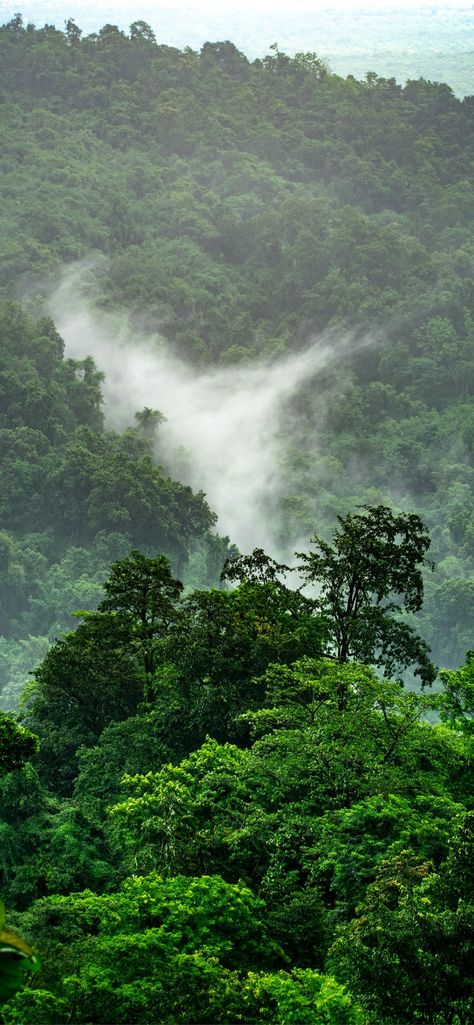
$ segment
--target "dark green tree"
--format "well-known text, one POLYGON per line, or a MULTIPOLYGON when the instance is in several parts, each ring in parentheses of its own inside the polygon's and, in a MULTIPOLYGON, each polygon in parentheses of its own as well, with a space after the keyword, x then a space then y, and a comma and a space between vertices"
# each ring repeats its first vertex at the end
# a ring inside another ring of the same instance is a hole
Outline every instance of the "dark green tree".
POLYGON ((104 586, 106 596, 97 608, 99 612, 114 613, 124 620, 130 628, 133 644, 137 651, 142 662, 143 670, 147 677, 152 675, 157 665, 156 640, 165 636, 178 618, 178 605, 183 585, 173 577, 169 563, 165 556, 161 555, 154 558, 147 557, 136 551, 132 551, 130 557, 116 562, 112 565, 110 576, 104 586))
POLYGON ((155 34, 147 22, 142 20, 138 20, 131 23, 129 31, 131 40, 139 40, 150 43, 156 44, 156 39, 155 34))
POLYGON ((73 18, 69 18, 65 23, 66 36, 67 42, 69 46, 78 46, 80 42, 82 34, 82 30, 78 27, 73 18))
POLYGON ((50 784, 53 790, 68 791, 76 773, 75 752, 79 746, 93 744, 109 722, 122 720, 133 714, 143 697, 144 687, 143 666, 134 643, 133 625, 124 618, 108 613, 83 613, 83 621, 76 630, 57 640, 51 647, 42 663, 35 669, 33 679, 25 696, 24 721, 40 736, 41 748, 38 757, 42 778, 50 784))
POLYGON ((435 875, 432 865, 407 850, 389 858, 381 865, 376 881, 369 886, 366 899, 358 908, 355 918, 343 929, 330 954, 330 965, 342 981, 350 976, 352 993, 359 998, 371 1021, 379 1021, 387 1025, 410 1025, 415 1022, 425 1025, 470 1025, 473 1013, 473 982, 474 920, 472 878, 473 830, 473 815, 466 815, 453 835, 448 856, 435 875))
POLYGON ((422 569, 430 543, 428 532, 421 519, 415 514, 395 514, 386 506, 363 506, 363 512, 338 517, 339 527, 335 532, 331 544, 316 535, 312 540, 316 550, 308 554, 298 553, 301 560, 300 569, 306 582, 316 587, 319 592, 314 605, 327 620, 331 634, 331 649, 335 657, 342 662, 352 659, 383 667, 386 676, 392 676, 412 666, 424 685, 432 683, 437 673, 428 657, 428 646, 400 616, 401 612, 418 612, 423 602, 423 584, 422 569))
POLYGON ((109 723, 123 720, 134 714, 139 703, 150 696, 152 678, 158 663, 158 644, 176 620, 182 584, 173 578, 167 559, 163 556, 149 558, 133 551, 130 556, 113 564, 109 578, 104 586, 106 595, 95 613, 82 613, 82 622, 77 630, 56 641, 35 673, 27 700, 25 716, 27 722, 36 726, 42 742, 40 761, 44 778, 50 780, 53 788, 68 788, 76 772, 75 752, 80 746, 94 743, 109 723))
POLYGON ((13 771, 21 768, 23 764, 35 754, 38 748, 38 738, 27 730, 20 727, 12 717, 0 712, 0 774, 13 771))
POLYGON ((448 670, 444 669, 440 671, 440 677, 443 684, 443 690, 439 697, 439 708, 442 720, 446 721, 454 728, 472 736, 474 732, 474 651, 468 651, 466 658, 466 664, 457 670, 448 670))

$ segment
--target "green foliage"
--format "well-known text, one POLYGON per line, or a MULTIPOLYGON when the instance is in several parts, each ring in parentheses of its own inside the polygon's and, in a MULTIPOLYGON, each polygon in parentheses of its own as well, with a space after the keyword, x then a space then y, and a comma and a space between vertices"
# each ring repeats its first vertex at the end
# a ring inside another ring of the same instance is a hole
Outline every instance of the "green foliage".
POLYGON ((32 666, 36 665, 45 655, 49 646, 49 641, 47 637, 36 637, 30 636, 26 639, 15 641, 0 637, 0 674, 1 688, 0 701, 6 711, 17 708, 28 678, 28 674, 32 666))
MULTIPOLYGON (((146 22, 133 21, 128 34, 110 26, 86 39, 71 18, 64 29, 27 27, 13 20, 0 30, 0 87, 4 94, 1 170, 6 194, 2 208, 2 294, 8 302, 1 324, 3 401, 1 529, 12 534, 10 586, 2 589, 1 632, 14 639, 55 633, 67 626, 46 586, 49 573, 71 545, 90 552, 91 606, 98 595, 93 585, 101 564, 96 535, 126 535, 126 545, 110 546, 108 562, 134 547, 151 554, 164 550, 181 579, 195 543, 202 543, 213 521, 202 499, 170 484, 151 462, 147 432, 135 430, 145 449, 101 435, 101 376, 90 360, 63 360, 61 340, 47 317, 35 324, 10 301, 19 294, 45 295, 59 267, 95 250, 109 258, 88 279, 94 302, 131 311, 132 325, 165 332, 171 346, 196 366, 288 351, 327 328, 335 340, 351 329, 371 340, 369 345, 348 344, 336 367, 308 383, 297 398, 298 416, 289 410, 282 496, 273 518, 283 546, 319 525, 322 535, 334 512, 373 502, 374 487, 383 502, 419 509, 434 531, 436 561, 452 556, 463 561, 455 576, 468 578, 472 570, 472 370, 471 104, 458 101, 445 85, 420 81, 400 86, 371 72, 361 83, 331 74, 320 54, 300 53, 291 59, 278 50, 251 64, 229 41, 205 44, 200 54, 159 45, 146 22), (24 535, 51 530, 54 538, 23 547, 24 535), (465 489, 464 499, 452 496, 453 474, 465 489), (91 436, 70 437, 82 424, 95 434, 91 436)), ((469 644, 472 599, 464 593, 429 583, 429 632, 438 662, 455 667, 469 644)), ((404 630, 392 641, 414 657, 413 638, 404 630)))
POLYGON ((474 652, 468 652, 466 664, 456 671, 450 670, 442 670, 439 675, 443 685, 443 690, 439 699, 439 705, 441 718, 455 728, 461 730, 470 736, 474 730, 473 718, 474 714, 474 652))
POLYGON ((422 568, 430 541, 428 533, 419 517, 412 514, 394 515, 389 508, 379 506, 365 506, 365 513, 338 516, 339 527, 330 544, 318 537, 311 539, 317 551, 300 555, 304 579, 317 586, 322 592, 315 605, 329 623, 334 655, 343 662, 352 657, 364 662, 383 666, 388 677, 415 662, 414 674, 420 676, 423 684, 434 682, 436 671, 428 659, 428 647, 407 624, 393 616, 403 610, 414 612, 421 608, 423 597, 422 568))
POLYGON ((382 1014, 384 1022, 470 1021, 472 1017, 472 948, 473 930, 472 883, 466 887, 466 854, 472 858, 472 815, 466 818, 452 838, 448 855, 436 875, 428 862, 421 862, 409 850, 383 863, 376 881, 368 888, 366 901, 358 909, 355 919, 344 928, 329 958, 339 978, 351 977, 351 987, 369 1013, 369 1021, 382 1014))
POLYGON ((455 803, 447 797, 422 793, 417 795, 389 794, 385 796, 374 795, 346 809, 326 813, 320 820, 316 845, 304 853, 311 883, 324 893, 327 904, 334 906, 334 920, 346 919, 354 913, 357 904, 363 899, 367 885, 373 881, 381 860, 394 857, 409 849, 416 853, 421 859, 438 865, 446 857, 455 822, 464 811, 463 804, 455 803))
MULTIPOLYGON (((467 1005, 466 957, 459 944, 463 928, 470 930, 468 911, 461 913, 458 890, 469 901, 470 819, 463 821, 469 792, 470 738, 457 728, 431 724, 425 717, 440 699, 407 692, 358 663, 306 657, 292 664, 268 663, 260 678, 241 682, 241 703, 253 695, 254 707, 237 715, 236 733, 248 739, 244 747, 211 739, 182 758, 197 741, 206 717, 179 659, 173 667, 165 642, 186 620, 194 595, 178 606, 179 589, 163 559, 145 559, 136 553, 113 566, 103 603, 56 652, 53 648, 38 672, 39 693, 54 709, 55 688, 76 665, 66 646, 91 627, 70 651, 89 659, 86 679, 100 671, 101 650, 117 653, 116 636, 143 684, 142 646, 153 638, 169 660, 156 668, 147 702, 117 723, 119 696, 100 687, 101 701, 110 701, 111 720, 93 744, 80 747, 73 799, 51 798, 31 766, 4 776, 4 805, 11 810, 2 825, 2 855, 9 896, 22 908, 21 927, 38 947, 44 966, 37 987, 8 1002, 6 1021, 14 1023, 29 1004, 39 1023, 72 1009, 78 1022, 216 1022, 232 1020, 360 1025, 376 1020, 387 992, 391 1003, 380 1020, 388 1025, 413 1004, 421 1024, 440 1017, 450 978, 456 979, 449 1004, 458 1012, 467 1005), (379 912, 379 881, 395 865, 395 888, 433 878, 433 891, 420 897, 423 916, 427 899, 438 903, 427 932, 414 937, 412 896, 395 920, 393 906, 379 912), (372 951, 371 928, 382 929, 379 958, 367 969, 365 947, 372 951), (441 976, 428 1001, 421 987, 434 969, 441 976), (422 945, 411 965, 399 954, 415 942, 422 945), (385 974, 394 958, 398 966, 390 989, 385 974), (108 802, 115 799, 104 835, 103 824, 108 802), (69 896, 71 889, 86 885, 95 889, 69 896), (128 795, 117 800, 120 777, 128 770, 121 783, 128 795), (454 949, 444 955, 448 934, 454 949)), ((254 625, 302 616, 301 644, 312 643, 305 620, 312 609, 278 582, 244 582, 233 592, 208 592, 227 603, 225 651, 240 650, 243 616, 245 640, 233 685, 238 696, 238 675, 246 670, 243 650, 254 660, 254 625)), ((79 729, 80 716, 68 711, 69 726, 55 727, 66 747, 56 752, 57 772, 66 764, 71 786, 73 773, 71 728, 79 729)), ((194 656, 206 668, 199 617, 184 665, 194 656)), ((220 618, 216 638, 208 642, 208 667, 212 675, 224 621, 220 618)), ((217 609, 198 591, 193 614, 217 609)), ((47 765, 39 763, 43 780, 48 778, 47 765)), ((233 681, 230 667, 224 694, 233 681)))
POLYGON ((38 749, 38 738, 28 731, 20 727, 14 719, 0 712, 0 775, 19 769, 38 749))
POLYGON ((38 982, 51 993, 64 976, 64 998, 78 1021, 171 1022, 226 1020, 230 1000, 238 998, 239 979, 243 970, 261 965, 267 969, 283 960, 278 948, 269 938, 261 920, 263 903, 242 885, 230 885, 217 877, 186 878, 181 876, 165 879, 153 874, 142 878, 130 877, 116 894, 99 898, 89 891, 67 897, 53 897, 37 902, 25 918, 25 923, 35 934, 44 957, 44 967, 38 982))
POLYGON ((163 1022, 223 1022, 235 1017, 250 1022, 306 1022, 310 1025, 359 1025, 364 1019, 345 988, 333 979, 310 969, 289 971, 276 970, 283 957, 268 935, 261 920, 265 905, 241 885, 230 885, 218 877, 175 877, 164 880, 155 874, 127 879, 118 894, 99 898, 89 891, 63 898, 53 897, 35 903, 23 920, 36 935, 44 957, 38 988, 23 993, 6 1009, 5 1022, 14 1024, 29 1007, 35 1022, 44 1022, 48 1014, 72 1013, 78 1022, 128 1021, 163 1022), (57 998, 52 991, 64 976, 63 997, 57 998))
POLYGON ((66 1000, 43 989, 36 988, 34 989, 27 989, 17 994, 14 1001, 9 1001, 9 1005, 3 1009, 3 1020, 6 1025, 22 1025, 26 1020, 33 1025, 63 1025, 68 1011, 68 1004, 66 1000))
POLYGON ((259 1021, 270 1021, 278 1025, 364 1025, 364 1016, 347 991, 333 978, 309 969, 295 969, 292 973, 284 972, 263 975, 249 974, 248 985, 261 1005, 259 1021))
POLYGON ((22 769, 5 774, 0 781, 1 814, 0 819, 0 864, 2 879, 2 892, 10 907, 23 909, 44 893, 65 892, 91 884, 98 890, 108 889, 114 876, 114 867, 100 831, 88 822, 76 807, 53 797, 42 784, 34 767, 27 763, 22 769))
POLYGON ((32 638, 48 637, 70 626, 69 616, 75 608, 93 609, 101 598, 101 586, 111 559, 124 556, 136 542, 147 550, 161 548, 183 569, 197 543, 205 549, 218 541, 208 534, 215 521, 201 494, 195 496, 189 488, 170 480, 153 462, 147 438, 132 430, 121 435, 103 432, 101 385, 102 377, 89 357, 82 361, 64 360, 62 341, 50 320, 43 318, 36 322, 14 302, 3 302, 0 309, 0 466, 0 599, 0 686, 5 707, 12 705, 35 662, 36 645, 32 638))
POLYGON ((110 575, 104 586, 106 597, 98 606, 99 612, 114 612, 117 618, 129 624, 129 647, 135 646, 138 650, 145 674, 151 676, 157 667, 157 659, 154 653, 155 641, 157 637, 163 637, 177 618, 177 606, 183 585, 173 578, 168 560, 163 555, 153 559, 147 558, 134 550, 130 557, 113 564, 110 575))
MULTIPOLYGON (((231 734, 242 736, 242 726, 235 722, 236 714, 262 703, 263 691, 256 678, 272 661, 291 662, 297 655, 320 650, 325 625, 313 613, 313 602, 280 584, 244 582, 232 592, 217 590, 195 591, 181 601, 182 584, 173 577, 168 561, 163 555, 151 559, 134 550, 130 556, 114 563, 104 587, 105 595, 96 612, 81 612, 82 622, 75 631, 56 641, 36 670, 24 702, 24 718, 38 733, 43 745, 39 758, 42 776, 55 791, 68 794, 77 769, 77 748, 94 746, 111 723, 129 720, 123 735, 133 735, 132 715, 148 704, 149 722, 154 738, 150 745, 139 745, 146 762, 152 751, 161 761, 178 758, 203 741, 208 731, 225 741, 231 734)), ((121 742, 111 760, 124 771, 129 757, 121 742)), ((98 778, 88 778, 97 799, 106 791, 98 778)), ((137 735, 143 734, 144 720, 136 719, 137 735)), ((110 777, 110 763, 105 769, 111 787, 115 788, 110 777)), ((101 764, 105 747, 101 750, 95 764, 101 764)))
MULTIPOLYGON (((25 698, 24 727, 2 715, 0 857, 4 896, 17 911, 18 927, 41 952, 42 971, 2 1009, 4 1025, 82 1023, 305 1023, 318 1025, 470 1025, 472 1018, 472 718, 472 662, 441 671, 442 692, 430 699, 375 676, 374 665, 390 677, 412 666, 425 684, 435 675, 418 628, 445 665, 454 667, 471 644, 474 517, 472 512, 473 390, 472 188, 472 101, 459 102, 443 84, 335 76, 317 53, 289 57, 274 46, 263 60, 251 62, 228 41, 206 43, 199 54, 160 45, 145 21, 133 21, 128 34, 111 24, 87 38, 71 18, 64 29, 26 27, 19 14, 0 30, 0 90, 3 96, 0 321, 0 668, 4 707, 11 707, 30 670, 37 666, 25 698), (73 298, 129 314, 132 329, 165 333, 171 350, 197 368, 272 359, 323 335, 336 358, 308 380, 281 412, 282 453, 271 524, 283 550, 318 527, 313 551, 300 558, 311 596, 285 586, 286 567, 257 550, 226 562, 224 576, 235 588, 215 589, 230 542, 211 533, 216 521, 202 494, 171 480, 159 466, 161 413, 146 407, 122 434, 104 430, 100 373, 91 358, 68 360, 54 324, 40 313, 61 267, 93 251, 105 255, 73 298), (428 524, 440 575, 423 581, 428 542, 428 524), (64 634, 75 608, 83 609, 76 631, 64 634), (38 320, 17 304, 26 294, 38 320), (176 575, 197 588, 183 594, 176 575), (328 541, 335 511, 340 525, 328 541)), ((14 970, 7 996, 35 963, 30 948, 6 941, 1 963, 14 970)))
POLYGON ((207 732, 224 740, 230 735, 235 736, 235 716, 244 709, 257 706, 262 700, 263 692, 257 678, 271 662, 288 663, 305 653, 312 654, 320 651, 325 637, 325 624, 315 615, 312 602, 298 592, 269 581, 257 583, 245 579, 238 587, 231 591, 216 590, 194 591, 184 601, 176 628, 170 630, 162 655, 176 666, 178 684, 194 708, 195 721, 200 724, 202 739, 207 732))
POLYGON ((47 776, 60 791, 75 774, 74 753, 79 745, 93 743, 109 722, 122 719, 132 714, 143 697, 143 671, 133 646, 133 626, 112 613, 89 613, 76 631, 55 642, 40 665, 35 671, 35 680, 30 686, 26 700, 25 720, 37 730, 42 744, 40 758, 47 776))
POLYGON ((179 761, 200 742, 200 734, 193 721, 192 711, 185 699, 179 697, 173 687, 168 687, 162 677, 160 681, 159 694, 152 709, 147 708, 119 723, 113 722, 103 730, 95 746, 78 748, 79 771, 74 786, 75 797, 87 820, 99 828, 103 827, 107 807, 121 797, 121 780, 124 774, 133 775, 154 771, 156 767, 174 760, 179 761))
MULTIPOLYGON (((323 892, 330 906, 355 904, 375 870, 379 859, 408 840, 414 849, 439 860, 445 852, 453 818, 462 810, 457 782, 470 753, 453 750, 443 732, 419 721, 430 701, 401 691, 396 684, 378 682, 368 669, 307 660, 290 668, 274 666, 266 675, 269 694, 278 704, 245 715, 258 739, 249 751, 210 741, 178 766, 165 766, 157 773, 124 778, 131 795, 112 810, 111 835, 129 865, 166 870, 219 872, 231 879, 244 878, 286 907, 286 921, 295 892, 309 880, 323 892), (426 790, 438 791, 427 804, 426 790), (437 817, 437 825, 431 822, 429 807, 437 817), (341 709, 341 689, 346 697, 341 709), (359 833, 362 846, 357 850, 359 833)), ((313 903, 311 915, 316 922, 318 911, 313 903)), ((304 900, 297 914, 305 915, 304 900)))

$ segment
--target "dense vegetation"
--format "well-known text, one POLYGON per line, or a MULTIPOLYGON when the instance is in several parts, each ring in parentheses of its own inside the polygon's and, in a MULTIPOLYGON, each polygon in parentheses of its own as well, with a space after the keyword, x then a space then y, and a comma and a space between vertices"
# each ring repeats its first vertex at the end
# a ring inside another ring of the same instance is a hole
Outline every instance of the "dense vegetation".
POLYGON ((242 1022, 321 1025, 472 1023, 472 731, 474 662, 443 674, 444 691, 433 698, 408 692, 341 650, 341 620, 348 618, 352 646, 374 660, 374 646, 388 675, 395 655, 403 667, 421 658, 421 673, 430 679, 425 647, 401 619, 402 609, 422 602, 421 572, 428 540, 417 516, 397 516, 378 506, 341 519, 331 544, 315 539, 310 573, 321 588, 320 597, 306 598, 283 583, 285 569, 259 551, 226 564, 223 577, 240 582, 231 590, 206 589, 184 596, 164 557, 147 558, 137 552, 113 565, 100 607, 50 649, 27 693, 23 718, 28 732, 3 717, 1 857, 4 893, 22 936, 37 949, 42 961, 29 986, 3 1006, 4 1025, 19 1023, 242 1022), (431 709, 442 718, 435 726, 425 718, 431 709))
MULTIPOLYGON (((146 23, 135 21, 128 36, 110 24, 86 39, 71 20, 64 31, 23 25, 20 15, 0 30, 0 88, 3 101, 1 237, 3 241, 1 291, 6 300, 28 297, 35 317, 45 316, 39 300, 55 285, 59 268, 94 251, 108 258, 86 281, 90 298, 107 309, 123 310, 134 329, 163 331, 175 351, 197 366, 273 357, 303 346, 316 333, 371 337, 371 345, 345 344, 337 365, 309 384, 282 414, 288 441, 281 467, 281 499, 272 513, 274 534, 283 550, 291 540, 331 526, 337 511, 376 501, 421 512, 430 529, 438 571, 428 587, 422 628, 439 662, 456 667, 469 646, 474 607, 473 562, 473 372, 472 97, 459 102, 447 86, 412 80, 403 87, 370 73, 363 82, 333 76, 315 53, 290 58, 277 50, 251 64, 230 42, 206 44, 200 54, 159 45, 146 23)), ((157 521, 145 480, 140 506, 110 518, 106 482, 86 491, 88 538, 68 538, 81 552, 66 553, 64 522, 47 556, 48 581, 36 542, 25 544, 25 534, 38 534, 35 482, 23 470, 22 520, 1 524, 30 556, 27 575, 35 601, 48 602, 48 613, 36 616, 23 604, 23 622, 1 629, 19 643, 2 650, 6 679, 21 681, 46 644, 26 637, 52 637, 72 608, 93 605, 108 562, 135 545, 147 549, 151 532, 139 537, 139 521, 157 521), (127 535, 125 548, 115 542, 91 559, 92 537, 112 531, 127 535), (81 581, 85 602, 71 580, 81 581)), ((210 576, 200 555, 198 569, 175 568, 193 583, 216 582, 222 553, 217 547, 210 576)), ((170 526, 148 548, 176 558, 183 539, 169 538, 170 526)), ((84 498, 79 481, 67 503, 77 529, 82 521, 84 498)), ((96 431, 99 414, 78 410, 79 396, 68 416, 96 431)), ((74 373, 86 377, 90 403, 97 377, 91 362, 74 373)), ((29 437, 25 444, 40 477, 39 438, 29 437)), ((16 424, 36 429, 31 410, 18 412, 16 424)))
POLYGON ((472 882, 473 542, 473 282, 472 97, 460 102, 444 84, 335 77, 315 53, 289 58, 277 50, 251 64, 230 42, 206 44, 200 54, 159 46, 146 23, 135 21, 128 36, 110 24, 86 39, 72 20, 64 31, 23 25, 19 15, 0 30, 0 91, 3 102, 0 317, 0 666, 4 708, 15 705, 30 667, 38 666, 23 696, 20 726, 9 714, 0 716, 1 891, 17 934, 1 932, 0 999, 5 956, 18 977, 41 961, 41 968, 2 1010, 5 1025, 267 1022, 283 1025, 472 1025, 472 882), (153 458, 157 411, 143 410, 123 434, 105 429, 100 374, 92 358, 69 360, 46 305, 64 267, 93 251, 107 257, 85 282, 89 301, 127 317, 135 330, 165 333, 173 350, 194 367, 243 364, 302 349, 313 335, 346 339, 339 362, 302 389, 283 413, 282 495, 272 525, 284 549, 295 535, 314 539, 297 558, 302 589, 287 587, 286 568, 261 551, 242 557, 219 535, 204 496, 171 479, 153 458), (426 687, 436 678, 426 639, 442 665, 436 694, 405 691, 399 682, 409 671, 426 687), (438 569, 430 573, 428 526, 438 569))
POLYGON ((50 637, 71 624, 70 614, 78 607, 89 610, 97 604, 108 565, 114 557, 138 545, 145 551, 164 550, 180 573, 193 550, 200 546, 203 583, 215 576, 214 562, 220 552, 222 562, 227 546, 211 533, 215 520, 202 495, 170 479, 154 464, 146 431, 140 425, 121 435, 104 431, 101 405, 100 376, 91 359, 76 361, 63 358, 63 343, 50 319, 33 320, 14 303, 5 303, 0 318, 0 360, 1 532, 0 682, 4 685, 3 698, 8 707, 17 702, 28 671, 45 652, 50 637))

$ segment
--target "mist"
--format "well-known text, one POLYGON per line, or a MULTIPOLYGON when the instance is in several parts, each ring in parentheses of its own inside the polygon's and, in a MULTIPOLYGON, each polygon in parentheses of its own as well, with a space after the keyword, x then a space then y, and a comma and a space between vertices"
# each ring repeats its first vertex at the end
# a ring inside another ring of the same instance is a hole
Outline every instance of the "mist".
MULTIPOLYGON (((206 493, 208 502, 218 517, 217 530, 246 552, 259 545, 284 558, 288 553, 279 551, 273 531, 274 510, 285 489, 279 466, 285 440, 281 431, 287 404, 305 382, 317 387, 318 375, 331 364, 343 360, 345 352, 368 341, 354 336, 312 338, 304 350, 277 360, 199 371, 178 360, 162 336, 144 336, 131 329, 124 314, 121 318, 99 311, 81 293, 81 284, 91 265, 83 264, 67 270, 49 302, 50 312, 65 343, 67 356, 79 359, 91 355, 105 375, 103 390, 107 425, 117 431, 136 424, 135 413, 147 407, 160 411, 166 419, 157 429, 155 455, 171 476, 206 493)), ((296 534, 291 543, 300 540, 296 534)))

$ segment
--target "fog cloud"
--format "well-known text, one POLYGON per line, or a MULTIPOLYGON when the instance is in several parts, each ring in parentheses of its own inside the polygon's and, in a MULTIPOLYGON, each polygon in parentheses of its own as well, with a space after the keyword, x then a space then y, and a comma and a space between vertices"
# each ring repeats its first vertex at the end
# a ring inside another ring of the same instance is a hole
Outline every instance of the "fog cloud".
POLYGON ((79 266, 66 273, 50 301, 50 311, 65 342, 67 355, 76 358, 92 355, 98 367, 105 372, 104 393, 106 419, 109 426, 119 430, 136 423, 134 413, 146 407, 157 409, 167 418, 157 433, 157 455, 171 475, 206 493, 210 506, 218 515, 217 531, 226 535, 245 552, 259 545, 274 553, 273 512, 283 489, 278 468, 282 445, 281 427, 285 405, 305 382, 312 380, 317 388, 318 373, 340 359, 354 339, 327 337, 313 339, 304 350, 269 363, 260 362, 202 371, 191 369, 173 355, 163 338, 139 335, 131 329, 126 320, 97 310, 80 295, 83 268, 79 266))

